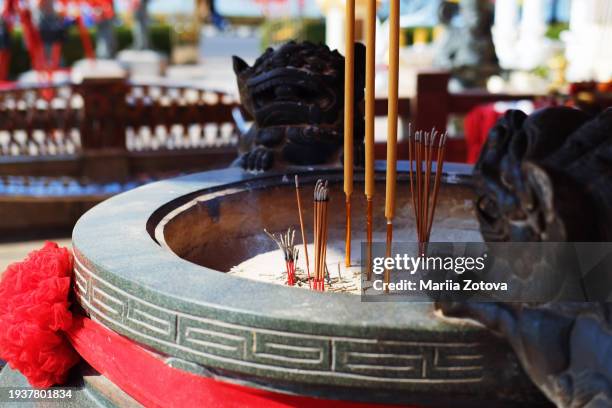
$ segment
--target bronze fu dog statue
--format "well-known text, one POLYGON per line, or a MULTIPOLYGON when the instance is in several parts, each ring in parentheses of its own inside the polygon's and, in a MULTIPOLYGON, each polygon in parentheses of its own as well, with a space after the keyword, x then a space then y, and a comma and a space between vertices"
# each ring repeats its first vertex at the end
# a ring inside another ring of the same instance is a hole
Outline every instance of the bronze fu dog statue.
MULTIPOLYGON (((249 171, 265 171, 276 165, 318 165, 337 162, 343 145, 344 111, 344 58, 336 51, 331 51, 326 45, 317 45, 307 42, 289 42, 277 49, 269 48, 251 67, 239 57, 233 56, 233 67, 236 75, 243 109, 255 122, 239 143, 239 159, 234 163, 249 171)), ((365 80, 365 47, 361 44, 355 44, 355 132, 354 136, 356 165, 360 162, 363 155, 364 125, 363 103, 365 80)))

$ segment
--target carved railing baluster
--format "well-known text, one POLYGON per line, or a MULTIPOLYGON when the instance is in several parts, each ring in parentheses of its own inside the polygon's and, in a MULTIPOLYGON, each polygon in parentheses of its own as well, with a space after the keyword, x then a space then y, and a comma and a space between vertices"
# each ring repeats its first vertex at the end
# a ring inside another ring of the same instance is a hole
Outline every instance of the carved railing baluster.
POLYGON ((0 91, 0 156, 45 156, 60 155, 77 157, 85 152, 94 152, 104 149, 116 149, 130 151, 147 152, 169 150, 211 149, 231 147, 237 142, 231 111, 237 105, 234 99, 224 93, 202 89, 197 87, 169 85, 154 83, 131 83, 124 80, 85 80, 82 84, 56 85, 40 87, 18 88, 0 91))

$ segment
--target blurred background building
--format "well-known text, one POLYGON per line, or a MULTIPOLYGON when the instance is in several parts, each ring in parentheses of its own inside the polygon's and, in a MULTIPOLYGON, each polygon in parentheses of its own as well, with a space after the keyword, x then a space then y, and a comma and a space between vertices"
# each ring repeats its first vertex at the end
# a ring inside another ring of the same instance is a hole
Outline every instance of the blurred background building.
MULTIPOLYGON (((237 140, 248 118, 241 115, 231 57, 236 54, 251 64, 266 49, 293 39, 321 43, 344 52, 344 0, 72 0, 0 0, 0 144, 0 227, 5 241, 67 236, 75 220, 90 206, 109 196, 152 180, 188 172, 226 166, 234 159, 237 140)), ((420 127, 446 128, 450 132, 449 161, 474 162, 493 122, 510 107, 528 111, 551 104, 568 104, 597 112, 612 103, 612 2, 608 0, 401 0, 401 64, 400 85, 402 130, 410 122, 420 127)), ((378 1, 376 85, 380 108, 377 121, 378 158, 383 159, 386 130, 387 51, 389 0, 378 1)), ((24 246, 0 246, 0 260, 19 259, 24 246)), ((364 0, 357 0, 357 39, 364 39, 364 0)))

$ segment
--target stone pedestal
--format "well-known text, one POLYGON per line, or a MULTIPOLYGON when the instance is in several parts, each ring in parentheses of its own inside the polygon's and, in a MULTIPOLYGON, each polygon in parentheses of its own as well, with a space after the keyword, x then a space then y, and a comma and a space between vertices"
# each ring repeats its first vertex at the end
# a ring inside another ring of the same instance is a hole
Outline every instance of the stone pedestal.
POLYGON ((495 0, 495 21, 492 30, 496 53, 501 67, 510 70, 530 70, 546 64, 553 55, 555 50, 553 43, 546 37, 547 25, 546 8, 548 4, 546 0, 531 0, 522 2, 522 11, 519 19, 519 0, 495 0))
POLYGON ((609 45, 609 40, 612 36, 612 17, 605 14, 606 7, 608 0, 583 0, 572 2, 570 18, 570 31, 566 32, 563 38, 566 43, 566 57, 569 63, 567 74, 567 80, 574 82, 594 80, 605 81, 612 79, 612 49, 609 45))
MULTIPOLYGON (((70 398, 53 402, 29 401, 25 401, 13 404, 4 402, 2 406, 17 406, 21 408, 59 407, 64 408, 96 408, 103 407, 134 408, 141 407, 141 405, 106 378, 94 371, 88 365, 83 364, 73 370, 70 381, 64 386, 71 388, 72 394, 70 398)), ((0 370, 0 388, 7 389, 26 389, 31 388, 25 377, 18 372, 7 366, 0 370)))
POLYGON ((149 50, 125 50, 118 53, 117 59, 128 72, 131 77, 158 77, 164 75, 167 64, 167 58, 159 53, 149 50))
POLYGON ((497 56, 501 67, 505 69, 511 69, 515 67, 517 63, 517 50, 515 46, 518 39, 518 4, 516 0, 496 0, 495 5, 495 20, 492 29, 493 39, 497 56))
POLYGON ((523 2, 523 7, 519 38, 516 47, 518 51, 517 68, 525 70, 531 70, 540 66, 545 65, 552 56, 552 49, 550 40, 546 38, 547 23, 546 20, 546 6, 548 3, 544 0, 530 0, 523 2))
POLYGON ((108 59, 91 60, 87 59, 77 61, 73 66, 71 73, 71 81, 74 83, 80 83, 84 80, 91 79, 125 79, 127 75, 127 72, 117 61, 108 59))
POLYGON ((339 7, 333 7, 329 9, 326 18, 326 44, 333 50, 337 49, 339 52, 344 53, 345 44, 344 33, 345 29, 344 20, 344 10, 339 7))

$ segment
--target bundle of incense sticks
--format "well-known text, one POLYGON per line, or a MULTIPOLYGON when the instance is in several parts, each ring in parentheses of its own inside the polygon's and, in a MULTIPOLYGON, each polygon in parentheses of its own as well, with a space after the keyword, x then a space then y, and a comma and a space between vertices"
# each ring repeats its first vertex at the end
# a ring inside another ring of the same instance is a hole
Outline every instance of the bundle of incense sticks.
POLYGON ((424 254, 429 241, 439 193, 447 137, 447 133, 439 133, 434 129, 430 132, 418 131, 413 134, 409 133, 410 185, 418 239, 420 253, 424 254), (435 155, 436 162, 435 179, 432 186, 432 162, 435 155))
POLYGON ((324 282, 326 266, 327 233, 329 192, 327 181, 318 180, 315 187, 314 194, 314 237, 315 259, 315 266, 313 290, 324 291, 324 282))
POLYGON ((287 284, 290 286, 294 286, 296 282, 295 276, 296 268, 296 263, 298 259, 299 251, 294 244, 295 240, 295 230, 290 227, 285 234, 279 234, 278 237, 270 233, 266 230, 263 231, 274 241, 284 254, 286 266, 287 280, 287 284))

